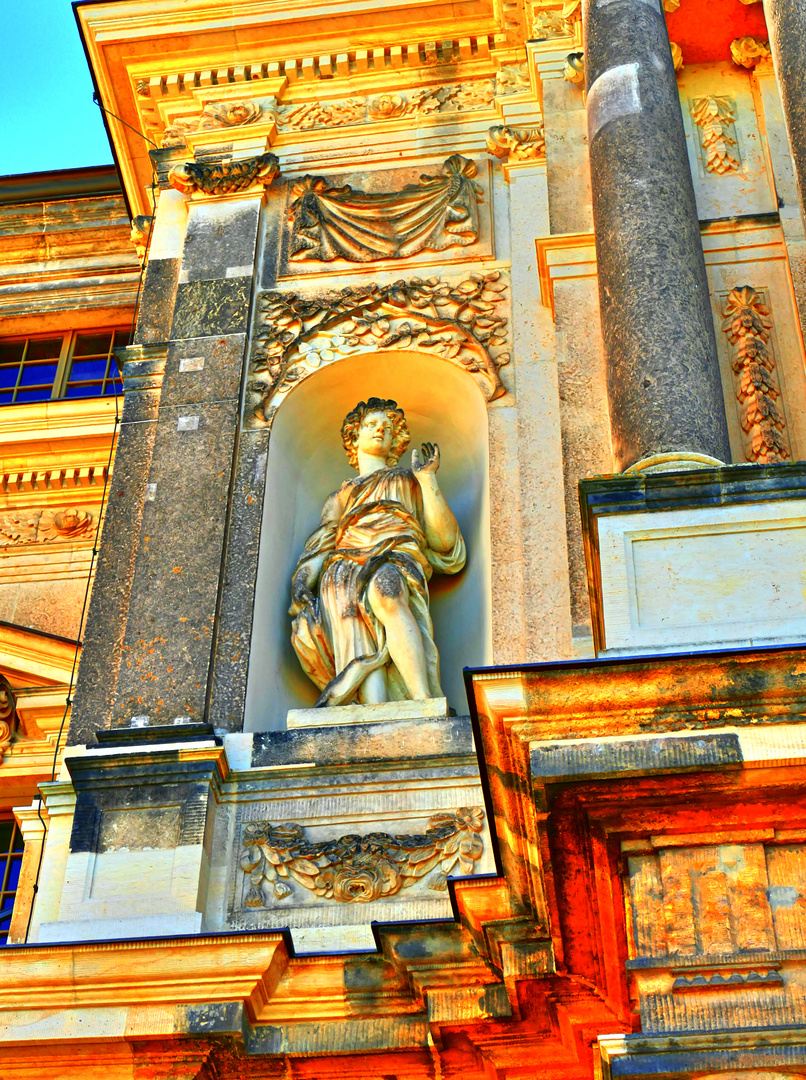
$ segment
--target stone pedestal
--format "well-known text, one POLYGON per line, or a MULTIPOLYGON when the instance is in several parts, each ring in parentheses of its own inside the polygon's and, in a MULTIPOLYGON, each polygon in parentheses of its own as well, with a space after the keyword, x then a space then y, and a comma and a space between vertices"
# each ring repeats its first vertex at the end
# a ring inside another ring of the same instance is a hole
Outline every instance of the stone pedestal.
POLYGON ((802 586, 802 555, 806 541, 806 466, 801 464, 761 466, 747 465, 583 480, 579 486, 596 654, 615 656, 780 644, 803 641, 806 634, 806 603, 802 586))
POLYGON ((669 41, 660 0, 623 0, 615 4, 584 0, 588 126, 601 314, 608 372, 608 390, 615 460, 621 471, 640 459, 661 453, 696 453, 729 462, 730 451, 713 325, 693 187, 669 41))

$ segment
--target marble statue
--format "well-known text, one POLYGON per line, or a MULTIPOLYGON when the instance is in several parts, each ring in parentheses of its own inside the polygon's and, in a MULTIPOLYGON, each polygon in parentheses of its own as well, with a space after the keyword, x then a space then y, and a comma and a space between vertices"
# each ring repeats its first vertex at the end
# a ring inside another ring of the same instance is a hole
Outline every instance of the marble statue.
POLYGON ((374 398, 359 403, 344 420, 341 433, 347 457, 359 474, 326 499, 319 527, 310 535, 294 571, 292 587, 293 645, 305 672, 322 692, 316 706, 333 706, 351 703, 374 704, 403 699, 418 700, 440 697, 439 662, 429 610, 428 582, 433 571, 451 574, 461 571, 467 555, 458 525, 439 488, 436 474, 441 460, 437 444, 427 443, 412 452, 410 469, 397 465, 410 440, 404 413, 394 401, 374 398))

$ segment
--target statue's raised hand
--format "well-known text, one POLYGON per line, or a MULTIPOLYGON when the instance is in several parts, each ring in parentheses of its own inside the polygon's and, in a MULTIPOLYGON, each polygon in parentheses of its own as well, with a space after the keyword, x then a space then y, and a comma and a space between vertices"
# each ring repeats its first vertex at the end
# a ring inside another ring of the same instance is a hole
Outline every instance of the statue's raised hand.
POLYGON ((295 615, 304 608, 308 608, 312 614, 315 612, 316 604, 316 600, 308 585, 307 578, 304 572, 300 572, 295 577, 292 584, 292 604, 288 614, 295 615))
POLYGON ((428 475, 435 475, 439 467, 440 461, 440 454, 438 444, 424 443, 420 450, 412 449, 412 470, 417 478, 421 479, 428 475))

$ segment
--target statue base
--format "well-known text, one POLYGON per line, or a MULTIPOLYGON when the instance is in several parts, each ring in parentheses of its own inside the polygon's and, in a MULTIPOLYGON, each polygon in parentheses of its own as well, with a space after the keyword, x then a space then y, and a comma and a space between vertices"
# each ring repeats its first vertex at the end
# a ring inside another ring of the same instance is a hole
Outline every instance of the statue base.
POLYGON ((370 705, 354 704, 332 707, 289 710, 286 725, 288 730, 295 730, 307 728, 325 728, 339 726, 419 719, 445 718, 449 715, 447 698, 442 697, 433 699, 396 701, 370 705))

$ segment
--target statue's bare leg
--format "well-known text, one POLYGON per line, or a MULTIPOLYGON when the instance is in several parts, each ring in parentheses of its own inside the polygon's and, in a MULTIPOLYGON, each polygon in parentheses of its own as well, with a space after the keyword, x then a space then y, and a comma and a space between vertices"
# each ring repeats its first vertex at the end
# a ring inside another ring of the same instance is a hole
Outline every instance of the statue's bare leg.
POLYGON ((387 645, 390 657, 398 669, 413 700, 427 699, 429 695, 426 660, 420 629, 409 607, 406 585, 398 571, 388 564, 381 567, 373 576, 368 587, 367 595, 372 611, 385 628, 387 645))
POLYGON ((388 699, 388 694, 385 669, 381 668, 372 672, 365 678, 358 691, 358 699, 361 704, 376 704, 385 703, 388 699))

